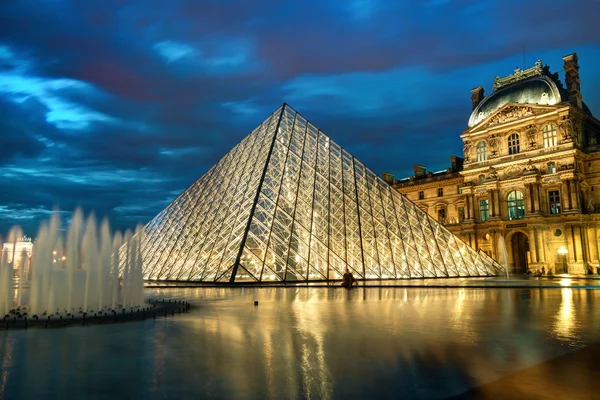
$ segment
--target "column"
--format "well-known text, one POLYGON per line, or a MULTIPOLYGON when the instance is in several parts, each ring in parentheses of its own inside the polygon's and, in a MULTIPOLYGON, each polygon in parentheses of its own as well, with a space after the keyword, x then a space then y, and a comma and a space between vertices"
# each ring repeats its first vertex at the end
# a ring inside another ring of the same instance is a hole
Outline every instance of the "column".
POLYGON ((539 254, 539 258, 540 262, 547 262, 548 260, 546 253, 546 251, 545 230, 542 228, 538 228, 537 230, 539 235, 540 243, 539 247, 538 247, 540 250, 539 254))
POLYGON ((500 194, 500 190, 495 190, 496 202, 496 215, 497 217, 501 217, 502 212, 501 211, 500 194))
POLYGON ((535 212, 536 210, 539 214, 541 211, 540 192, 540 185, 539 183, 535 183, 536 184, 533 184, 534 198, 534 202, 535 212))
POLYGON ((590 239, 594 236, 592 236, 592 228, 591 224, 584 224, 583 227, 584 231, 582 236, 583 238, 583 243, 586 248, 587 256, 587 263, 594 263, 597 257, 597 253, 595 251, 594 246, 594 242, 590 239))
POLYGON ((492 250, 492 257, 496 260, 498 260, 498 238, 497 233, 495 230, 491 230, 490 232, 489 230, 491 244, 492 250))
POLYGON ((585 231, 585 224, 579 224, 578 229, 577 228, 575 237, 577 246, 580 250, 579 252, 581 255, 581 261, 585 261, 583 262, 589 261, 589 256, 588 249, 586 244, 585 231))
POLYGON ((532 239, 530 240, 529 241, 530 250, 531 262, 533 263, 537 263, 539 259, 538 252, 538 243, 535 226, 534 228, 529 229, 529 234, 528 236, 532 239))
POLYGON ((533 189, 532 184, 528 183, 527 185, 526 183, 527 200, 528 208, 527 213, 530 214, 535 212, 534 203, 533 189))
POLYGON ((577 258, 576 247, 574 246, 575 238, 574 226, 571 224, 567 224, 566 227, 566 237, 565 237, 567 244, 568 249, 568 253, 567 258, 569 263, 577 262, 577 258))
POLYGON ((595 263, 598 263, 598 247, 597 230, 596 223, 588 225, 588 235, 587 240, 589 244, 590 250, 590 260, 595 263))
POLYGON ((570 181, 566 180, 561 182, 561 204, 563 212, 566 211, 570 210, 570 197, 569 182, 570 181))
POLYGON ((572 209, 581 210, 580 200, 579 191, 579 184, 576 180, 572 180, 571 182, 572 190, 571 188, 572 204, 572 209))
POLYGON ((474 199, 474 195, 473 194, 469 194, 467 197, 467 200, 469 204, 469 219, 473 220, 475 217, 474 199))

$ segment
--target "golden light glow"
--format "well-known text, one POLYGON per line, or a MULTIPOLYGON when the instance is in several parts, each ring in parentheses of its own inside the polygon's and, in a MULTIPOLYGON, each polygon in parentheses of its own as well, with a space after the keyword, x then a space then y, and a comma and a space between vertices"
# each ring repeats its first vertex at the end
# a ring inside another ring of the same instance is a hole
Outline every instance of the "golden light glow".
POLYGON ((564 247, 566 246, 561 246, 557 251, 559 255, 565 256, 568 252, 568 250, 564 247))
POLYGON ((573 289, 569 288, 561 289, 562 299, 558 312, 555 317, 555 321, 553 329, 554 333, 560 338, 567 339, 571 338, 576 335, 576 327, 577 323, 576 312, 573 302, 573 289))

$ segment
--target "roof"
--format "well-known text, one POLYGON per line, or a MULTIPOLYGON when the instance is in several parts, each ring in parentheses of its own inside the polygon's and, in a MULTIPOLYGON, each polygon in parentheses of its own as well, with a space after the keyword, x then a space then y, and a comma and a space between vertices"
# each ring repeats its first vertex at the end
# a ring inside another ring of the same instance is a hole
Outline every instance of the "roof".
POLYGON ((483 99, 473 111, 469 120, 468 126, 473 127, 486 118, 505 105, 511 103, 549 105, 554 105, 566 100, 562 95, 560 89, 552 79, 546 76, 534 76, 502 87, 483 99))

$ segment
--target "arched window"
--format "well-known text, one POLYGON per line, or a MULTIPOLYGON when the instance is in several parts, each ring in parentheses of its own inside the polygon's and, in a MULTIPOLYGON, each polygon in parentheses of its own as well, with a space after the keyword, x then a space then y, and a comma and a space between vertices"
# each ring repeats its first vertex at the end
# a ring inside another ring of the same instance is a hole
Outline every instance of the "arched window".
POLYGON ((520 152, 520 148, 519 135, 515 133, 514 133, 509 136, 508 140, 508 144, 509 154, 516 154, 520 152))
POLYGON ((476 148, 476 152, 477 160, 478 162, 487 160, 487 143, 483 141, 482 141, 477 144, 476 148))
POLYGON ((547 124, 543 129, 543 133, 544 147, 546 147, 544 148, 553 147, 557 145, 557 133, 556 126, 553 124, 547 124))
POLYGON ((508 208, 508 219, 511 220, 520 219, 524 218, 525 212, 524 204, 524 200, 522 192, 518 191, 513 191, 509 193, 507 198, 508 208))

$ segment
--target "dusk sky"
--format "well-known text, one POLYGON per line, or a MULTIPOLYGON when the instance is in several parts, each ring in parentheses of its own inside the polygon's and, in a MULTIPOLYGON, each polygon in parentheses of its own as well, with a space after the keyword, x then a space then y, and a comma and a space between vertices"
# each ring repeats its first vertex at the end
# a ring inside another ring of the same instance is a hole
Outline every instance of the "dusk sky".
POLYGON ((439 0, 391 1, 362 0, 298 1, 123 1, 8 0, 0 2, 0 235, 5 236, 11 225, 20 224, 28 235, 35 236, 39 224, 57 206, 68 215, 77 205, 100 216, 108 216, 116 229, 133 228, 136 223, 146 223, 285 101, 377 173, 388 170, 400 178, 412 175, 412 164, 420 163, 435 171, 449 167, 449 156, 462 154, 461 131, 466 128, 471 109, 470 89, 480 85, 490 94, 495 75, 505 76, 540 59, 564 80, 562 56, 578 52, 583 98, 596 117, 600 116, 600 0, 523 1, 439 0))

